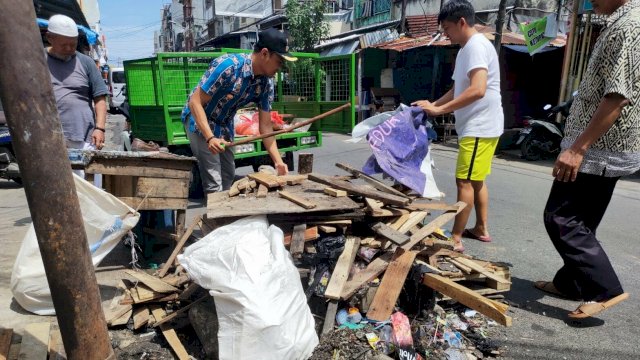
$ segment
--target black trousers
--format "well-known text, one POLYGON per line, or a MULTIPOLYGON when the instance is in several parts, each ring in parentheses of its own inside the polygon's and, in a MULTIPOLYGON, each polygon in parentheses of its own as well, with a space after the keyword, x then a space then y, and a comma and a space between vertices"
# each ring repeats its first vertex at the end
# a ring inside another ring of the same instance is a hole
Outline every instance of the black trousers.
POLYGON ((582 299, 586 301, 603 301, 623 293, 621 284, 608 258, 596 236, 596 231, 609 204, 616 184, 619 178, 615 178, 579 173, 575 182, 565 182, 554 181, 544 212, 544 221, 547 232, 556 249, 564 261, 564 266, 558 271, 553 280, 555 287, 570 297, 582 299))

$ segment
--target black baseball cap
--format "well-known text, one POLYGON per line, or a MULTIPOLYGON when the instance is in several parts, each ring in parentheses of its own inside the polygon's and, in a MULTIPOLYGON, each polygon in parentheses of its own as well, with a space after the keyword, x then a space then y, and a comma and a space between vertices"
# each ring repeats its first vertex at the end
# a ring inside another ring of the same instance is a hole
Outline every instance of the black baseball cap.
POLYGON ((276 53, 286 60, 289 61, 295 61, 298 59, 289 53, 288 42, 287 38, 284 33, 274 28, 270 28, 262 31, 258 35, 258 41, 256 46, 260 48, 266 48, 271 51, 276 53))

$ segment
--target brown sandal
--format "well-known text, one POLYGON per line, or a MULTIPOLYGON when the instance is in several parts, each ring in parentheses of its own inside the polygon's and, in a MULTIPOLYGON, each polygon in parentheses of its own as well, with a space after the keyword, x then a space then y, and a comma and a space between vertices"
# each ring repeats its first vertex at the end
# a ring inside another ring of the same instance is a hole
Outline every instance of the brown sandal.
POLYGON ((625 300, 630 296, 627 292, 605 301, 601 302, 588 302, 580 305, 576 310, 571 312, 568 314, 569 318, 576 319, 582 319, 590 317, 595 315, 625 300))
POLYGON ((560 298, 570 300, 580 300, 567 295, 556 288, 553 282, 547 281, 537 281, 535 282, 534 283, 534 287, 542 291, 560 298))

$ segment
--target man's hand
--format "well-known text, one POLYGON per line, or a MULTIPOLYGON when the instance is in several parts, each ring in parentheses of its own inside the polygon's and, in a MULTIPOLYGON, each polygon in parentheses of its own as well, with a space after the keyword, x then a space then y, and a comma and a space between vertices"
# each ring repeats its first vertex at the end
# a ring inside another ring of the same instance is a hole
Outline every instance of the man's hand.
POLYGON ((275 164, 275 168, 277 172, 277 175, 280 176, 287 175, 288 173, 288 169, 287 165, 283 162, 280 162, 275 164))
POLYGON ((414 102, 410 105, 414 106, 418 106, 422 108, 428 115, 433 116, 437 116, 443 114, 444 114, 444 112, 441 107, 437 106, 433 103, 427 100, 421 100, 414 102))
POLYGON ((564 182, 575 181, 580 167, 584 157, 584 154, 583 154, 570 148, 569 149, 562 151, 558 157, 555 163, 552 174, 556 180, 564 182))
POLYGON ((95 146, 97 150, 101 150, 104 146, 105 139, 105 135, 103 131, 95 129, 94 128, 92 135, 92 137, 91 144, 95 146))
POLYGON ((207 144, 208 146, 209 151, 214 154, 218 154, 224 152, 225 150, 225 146, 229 143, 223 139, 216 138, 214 137, 209 140, 207 144))

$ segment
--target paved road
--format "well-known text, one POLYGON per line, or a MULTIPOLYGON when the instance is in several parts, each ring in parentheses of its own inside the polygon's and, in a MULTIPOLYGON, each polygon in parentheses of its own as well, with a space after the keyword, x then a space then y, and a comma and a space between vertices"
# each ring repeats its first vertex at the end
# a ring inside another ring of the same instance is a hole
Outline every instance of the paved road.
MULTIPOLYGON (((640 348, 637 344, 640 337, 639 296, 640 281, 637 274, 640 269, 639 225, 637 212, 640 207, 640 179, 636 178, 620 182, 599 231, 603 243, 626 289, 631 295, 630 300, 602 314, 600 318, 578 324, 565 321, 565 313, 577 306, 576 302, 566 301, 543 295, 532 287, 532 281, 551 278, 562 262, 547 237, 541 220, 542 212, 551 184, 550 163, 527 163, 511 158, 498 158, 488 181, 490 192, 490 229, 495 242, 488 244, 467 240, 465 244, 468 253, 490 260, 512 263, 513 287, 506 299, 512 303, 513 326, 506 331, 504 342, 507 347, 507 358, 514 359, 622 359, 640 358, 640 348)), ((37 321, 37 317, 20 315, 17 307, 12 304, 9 283, 11 270, 20 242, 30 220, 22 189, 0 179, 0 237, 3 242, 3 250, 0 254, 0 317, 3 326, 20 327, 24 322, 37 321)), ((325 134, 324 147, 312 151, 315 155, 315 171, 328 174, 341 174, 333 164, 338 161, 360 166, 371 155, 367 144, 353 144, 344 142, 346 135, 325 134)), ((453 182, 456 148, 436 146, 432 149, 437 168, 435 172, 436 181, 441 190, 447 194, 446 202, 455 202, 455 186, 453 182)), ((240 173, 248 172, 250 168, 243 168, 240 173)))

